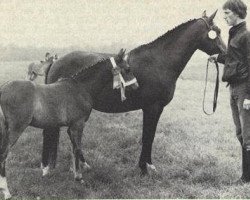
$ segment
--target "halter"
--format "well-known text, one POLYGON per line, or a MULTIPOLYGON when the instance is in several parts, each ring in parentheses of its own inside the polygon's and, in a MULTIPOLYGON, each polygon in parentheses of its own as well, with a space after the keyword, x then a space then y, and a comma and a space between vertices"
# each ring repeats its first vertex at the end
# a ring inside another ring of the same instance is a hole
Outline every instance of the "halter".
MULTIPOLYGON (((217 73, 216 78, 216 82, 214 92, 213 107, 213 111, 210 113, 208 113, 205 109, 205 104, 206 94, 208 78, 208 74, 209 60, 207 62, 206 72, 205 85, 203 97, 203 112, 207 115, 211 115, 215 113, 217 107, 217 103, 219 87, 219 67, 217 61, 215 61, 215 64, 217 73)), ((203 18, 199 18, 202 19, 205 23, 209 31, 215 31, 218 39, 221 39, 218 37, 220 37, 217 33, 213 28, 213 26, 210 26, 208 22, 203 18)), ((216 42, 218 46, 221 50, 223 53, 223 49, 217 40, 216 42)))
POLYGON ((210 39, 216 39, 218 36, 219 38, 219 36, 216 30, 214 29, 215 27, 213 24, 211 27, 205 18, 199 18, 204 21, 208 29, 209 30, 208 35, 210 39), (211 36, 215 34, 215 37, 211 37, 211 36))
MULTIPOLYGON (((113 89, 118 89, 120 88, 121 95, 121 99, 122 101, 126 100, 125 91, 125 89, 126 87, 137 83, 137 79, 135 78, 134 78, 131 80, 126 82, 122 76, 116 63, 114 57, 111 57, 110 60, 113 67, 113 71, 112 71, 114 76, 113 81, 113 89)), ((124 61, 128 62, 127 61, 127 54, 124 59, 124 61)))
POLYGON ((212 28, 206 20, 202 17, 203 18, 199 18, 204 21, 206 25, 209 30, 212 30, 212 28))

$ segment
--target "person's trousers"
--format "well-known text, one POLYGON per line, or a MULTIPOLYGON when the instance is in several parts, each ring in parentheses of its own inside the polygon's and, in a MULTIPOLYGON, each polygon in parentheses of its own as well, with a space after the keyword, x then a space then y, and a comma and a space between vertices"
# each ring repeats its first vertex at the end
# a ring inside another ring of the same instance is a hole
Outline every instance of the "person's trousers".
POLYGON ((244 101, 247 97, 247 87, 246 83, 241 83, 239 84, 230 84, 230 101, 234 123, 236 127, 236 135, 238 139, 241 143, 243 148, 247 149, 245 150, 250 150, 250 110, 243 109, 243 103, 244 101))

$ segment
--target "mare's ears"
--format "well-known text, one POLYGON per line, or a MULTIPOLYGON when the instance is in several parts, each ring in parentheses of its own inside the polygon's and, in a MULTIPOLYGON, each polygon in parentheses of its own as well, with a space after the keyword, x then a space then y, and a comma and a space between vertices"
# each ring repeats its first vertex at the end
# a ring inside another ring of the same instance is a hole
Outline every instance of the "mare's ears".
POLYGON ((212 22, 217 13, 218 9, 208 18, 209 22, 212 22))
POLYGON ((118 58, 120 59, 124 59, 123 58, 125 55, 126 49, 123 49, 123 48, 119 51, 118 56, 118 58))
POLYGON ((202 14, 202 18, 206 18, 207 17, 206 12, 206 10, 204 10, 202 14))

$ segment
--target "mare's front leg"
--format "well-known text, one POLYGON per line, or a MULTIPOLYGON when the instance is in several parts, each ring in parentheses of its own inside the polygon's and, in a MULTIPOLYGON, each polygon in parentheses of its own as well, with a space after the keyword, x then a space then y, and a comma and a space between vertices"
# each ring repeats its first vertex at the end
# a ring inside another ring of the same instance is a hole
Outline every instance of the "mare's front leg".
POLYGON ((74 176, 75 180, 82 181, 82 175, 80 165, 80 161, 83 163, 85 168, 90 168, 85 159, 83 155, 82 148, 82 136, 85 123, 83 119, 80 120, 72 124, 69 128, 67 132, 68 132, 70 139, 72 143, 73 149, 73 168, 74 176))
POLYGON ((143 125, 142 144, 142 149, 139 162, 139 166, 141 170, 142 175, 148 174, 147 167, 149 167, 154 170, 156 170, 152 162, 151 158, 152 146, 155 135, 156 128, 161 114, 163 110, 163 105, 159 103, 155 103, 155 104, 149 106, 145 106, 147 107, 143 109, 143 125))
POLYGON ((43 130, 43 143, 42 156, 42 160, 41 167, 43 172, 43 176, 46 176, 49 172, 50 167, 55 168, 56 163, 58 146, 59 140, 59 134, 60 128, 54 127, 56 128, 47 128, 43 130))

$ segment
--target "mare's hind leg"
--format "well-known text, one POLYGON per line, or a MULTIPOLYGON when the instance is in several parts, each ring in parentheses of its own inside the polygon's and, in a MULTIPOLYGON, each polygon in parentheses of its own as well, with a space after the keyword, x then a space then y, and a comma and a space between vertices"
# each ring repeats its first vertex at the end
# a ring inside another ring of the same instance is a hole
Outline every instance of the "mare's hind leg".
POLYGON ((72 143, 73 149, 73 166, 74 176, 75 180, 82 180, 82 175, 80 167, 80 161, 84 163, 84 167, 89 169, 89 165, 87 164, 83 155, 82 148, 82 136, 83 130, 85 123, 83 119, 80 120, 74 123, 69 127, 67 132, 68 132, 70 139, 72 143))

